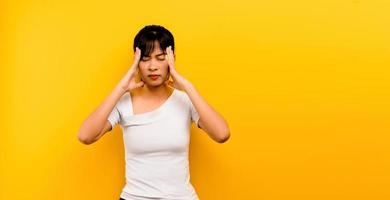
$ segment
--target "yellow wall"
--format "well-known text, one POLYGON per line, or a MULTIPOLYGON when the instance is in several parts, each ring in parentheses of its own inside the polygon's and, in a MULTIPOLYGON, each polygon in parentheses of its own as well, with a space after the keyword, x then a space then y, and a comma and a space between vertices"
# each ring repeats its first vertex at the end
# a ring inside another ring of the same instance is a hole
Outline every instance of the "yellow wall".
POLYGON ((390 13, 390 2, 385 0, 263 1, 248 0, 242 1, 126 1, 71 1, 67 0, 47 1, 19 1, 3 0, 0 4, 1 78, 0 199, 36 200, 41 199, 117 199, 124 184, 124 158, 122 135, 119 127, 93 145, 82 145, 76 138, 77 130, 84 119, 110 92, 131 64, 133 37, 146 24, 161 24, 173 32, 176 42, 176 64, 179 72, 196 86, 207 101, 225 116, 231 128, 232 136, 226 144, 215 143, 203 132, 192 127, 190 154, 191 180, 201 200, 260 199, 270 200, 289 199, 390 199, 390 122, 390 13))

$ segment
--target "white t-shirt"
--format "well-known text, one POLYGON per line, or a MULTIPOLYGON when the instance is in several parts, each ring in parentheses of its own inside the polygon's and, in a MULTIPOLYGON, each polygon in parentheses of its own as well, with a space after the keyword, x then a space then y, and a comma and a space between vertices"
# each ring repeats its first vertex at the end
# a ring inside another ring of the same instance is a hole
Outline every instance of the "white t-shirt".
POLYGON ((126 174, 126 184, 122 190, 121 197, 128 200, 137 199, 151 199, 155 198, 160 199, 179 200, 197 200, 199 199, 190 181, 188 153, 190 138, 190 126, 193 121, 198 127, 199 116, 188 95, 184 92, 175 88, 174 91, 162 105, 155 110, 144 113, 134 115, 132 106, 131 95, 127 92, 121 97, 110 114, 108 120, 113 127, 118 124, 122 127, 125 150, 126 174))

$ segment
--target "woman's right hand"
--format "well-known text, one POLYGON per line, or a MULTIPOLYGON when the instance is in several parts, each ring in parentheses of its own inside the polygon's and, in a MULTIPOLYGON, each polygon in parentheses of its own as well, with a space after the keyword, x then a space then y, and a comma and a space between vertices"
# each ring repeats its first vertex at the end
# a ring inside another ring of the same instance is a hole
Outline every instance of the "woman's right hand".
POLYGON ((136 51, 134 55, 134 58, 133 63, 130 68, 126 74, 119 83, 118 86, 121 89, 125 92, 127 92, 140 87, 143 87, 144 83, 143 81, 137 82, 136 83, 135 76, 135 75, 137 71, 139 68, 139 63, 140 59, 141 51, 138 47, 136 47, 136 51))

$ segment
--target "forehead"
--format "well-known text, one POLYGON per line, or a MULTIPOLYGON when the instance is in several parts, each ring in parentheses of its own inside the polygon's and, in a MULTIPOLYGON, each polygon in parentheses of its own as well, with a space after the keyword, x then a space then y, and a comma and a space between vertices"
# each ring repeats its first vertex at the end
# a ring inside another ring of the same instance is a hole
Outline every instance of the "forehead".
POLYGON ((159 43, 156 41, 155 40, 152 52, 150 52, 150 55, 143 55, 146 56, 157 56, 162 55, 166 52, 162 50, 159 43))
POLYGON ((164 53, 164 52, 159 46, 157 47, 156 45, 151 53, 151 55, 154 55, 164 53))

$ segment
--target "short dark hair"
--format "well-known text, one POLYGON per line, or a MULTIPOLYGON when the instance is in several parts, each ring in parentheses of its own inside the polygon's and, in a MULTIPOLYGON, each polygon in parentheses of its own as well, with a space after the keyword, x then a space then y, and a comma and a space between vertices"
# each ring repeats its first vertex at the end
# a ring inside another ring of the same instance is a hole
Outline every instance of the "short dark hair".
POLYGON ((141 58, 145 56, 145 55, 149 56, 153 50, 155 41, 157 41, 159 44, 163 52, 165 53, 166 48, 170 45, 172 49, 174 52, 174 38, 171 32, 162 26, 160 25, 147 25, 138 32, 134 39, 133 47, 134 53, 136 49, 137 46, 141 51, 141 58))

